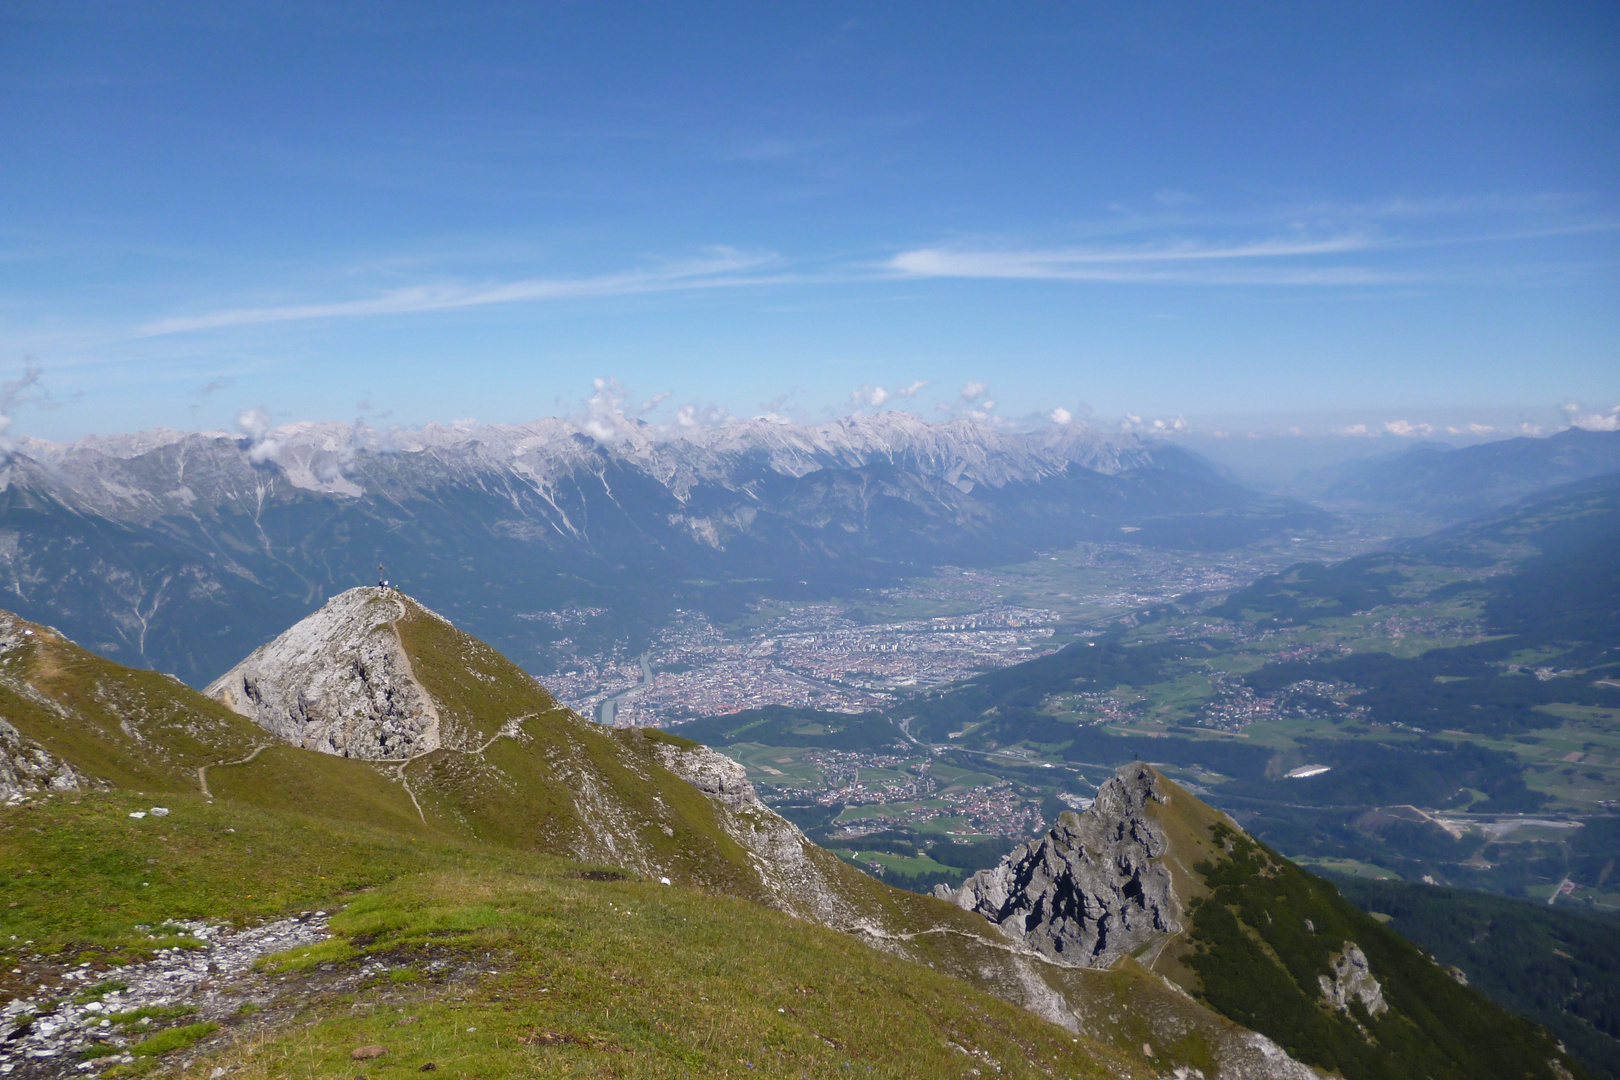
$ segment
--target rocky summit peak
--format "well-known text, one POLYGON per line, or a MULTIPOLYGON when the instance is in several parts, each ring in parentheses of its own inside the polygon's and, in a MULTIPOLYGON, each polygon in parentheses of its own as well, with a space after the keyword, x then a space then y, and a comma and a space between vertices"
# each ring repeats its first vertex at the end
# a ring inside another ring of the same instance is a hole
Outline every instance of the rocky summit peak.
POLYGON ((956 890, 938 886, 936 894, 967 910, 976 911, 1048 958, 1079 966, 1101 968, 1163 936, 1181 932, 1184 908, 1174 889, 1170 869, 1161 861, 1169 846, 1164 828, 1148 812, 1149 803, 1166 803, 1170 797, 1155 771, 1144 763, 1134 761, 1102 785, 1092 806, 1082 813, 1064 812, 1048 835, 1015 848, 998 866, 977 873, 956 890))
POLYGON ((211 684, 205 692, 293 745, 341 756, 379 760, 409 758, 439 747, 441 734, 438 706, 417 679, 395 624, 412 609, 427 610, 392 588, 362 587, 345 591, 259 649, 211 684))

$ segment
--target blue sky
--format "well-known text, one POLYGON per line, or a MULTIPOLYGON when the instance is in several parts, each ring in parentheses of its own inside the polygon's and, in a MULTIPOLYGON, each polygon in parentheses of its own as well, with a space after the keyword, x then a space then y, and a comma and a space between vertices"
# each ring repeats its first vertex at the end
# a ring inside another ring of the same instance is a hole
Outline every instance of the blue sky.
POLYGON ((1093 410, 1099 421, 1185 417, 1199 430, 1256 424, 1350 427, 1556 424, 1566 404, 1601 422, 1620 401, 1620 8, 1606 4, 855 5, 399 4, 15 4, 0 19, 0 369, 11 430, 55 438, 149 427, 232 427, 240 410, 261 407, 277 420, 514 421, 576 410, 596 378, 615 378, 662 423, 684 406, 815 419, 853 409, 905 407, 936 418, 966 407, 1009 418, 1093 410))

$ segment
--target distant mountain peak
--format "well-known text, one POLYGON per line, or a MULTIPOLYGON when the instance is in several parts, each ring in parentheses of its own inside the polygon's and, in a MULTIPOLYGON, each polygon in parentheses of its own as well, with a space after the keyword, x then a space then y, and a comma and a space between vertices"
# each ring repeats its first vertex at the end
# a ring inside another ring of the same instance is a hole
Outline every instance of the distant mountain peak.
POLYGON ((1086 539, 1221 550, 1253 538, 1337 527, 1327 514, 1244 490, 1181 448, 1068 423, 1019 432, 960 418, 941 423, 889 411, 807 426, 760 419, 676 431, 631 420, 546 419, 524 424, 377 430, 362 424, 301 422, 241 435, 160 431, 58 444, 24 440, 0 460, 0 602, 55 624, 113 658, 175 671, 202 686, 307 610, 309 602, 365 580, 358 572, 380 561, 412 568, 411 580, 464 625, 530 663, 538 646, 530 616, 571 604, 610 608, 644 624, 675 607, 728 603, 743 596, 862 587, 927 573, 937 566, 1009 564, 1086 539))

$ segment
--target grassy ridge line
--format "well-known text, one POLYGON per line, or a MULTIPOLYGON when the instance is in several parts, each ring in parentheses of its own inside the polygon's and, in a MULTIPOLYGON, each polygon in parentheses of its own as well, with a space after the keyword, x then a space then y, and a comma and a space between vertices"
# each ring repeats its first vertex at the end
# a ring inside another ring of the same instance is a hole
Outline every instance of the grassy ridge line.
POLYGON ((1188 950, 1178 959, 1199 977, 1198 996, 1224 1015, 1272 1038, 1298 1059, 1355 1080, 1513 1080, 1534 1076, 1551 1079, 1574 1067, 1550 1033, 1462 986, 1433 959, 1338 895, 1332 884, 1305 872, 1245 834, 1217 824, 1212 838, 1224 848, 1218 857, 1199 866, 1209 891, 1193 909, 1188 950), (1374 1017, 1358 999, 1343 1012, 1324 1008, 1320 979, 1352 941, 1363 951, 1390 1010, 1374 1017))
POLYGON ((220 1064, 245 1077, 352 1075, 351 1048, 368 1044, 388 1045, 390 1055, 366 1067, 378 1075, 417 1070, 429 1061, 454 1076, 466 1070, 486 1078, 598 1070, 629 1077, 779 1075, 968 1076, 970 1067, 1007 1076, 1151 1076, 1132 1056, 1065 1032, 955 979, 877 952, 853 938, 728 897, 632 879, 604 882, 581 880, 579 863, 427 837, 411 839, 344 822, 191 797, 172 799, 169 817, 132 820, 126 814, 151 799, 114 793, 45 799, 0 811, 0 874, 16 907, 0 907, 0 941, 17 953, 9 935, 65 962, 134 960, 160 945, 138 929, 178 917, 249 923, 296 909, 345 907, 332 925, 353 944, 321 953, 322 961, 340 963, 348 947, 389 962, 393 977, 350 1000, 312 1000, 301 1017, 314 1026, 286 1025, 238 1044, 228 1030, 197 1045, 209 1055, 189 1075, 208 1076, 220 1064), (478 979, 425 994, 427 965, 439 959, 477 967, 478 979), (391 1026, 407 1013, 421 1019, 403 1029, 391 1026))
POLYGON ((390 767, 273 744, 248 763, 239 760, 273 738, 251 721, 161 674, 127 668, 91 654, 47 629, 14 619, 14 626, 35 631, 0 657, 0 710, 18 729, 98 783, 164 797, 201 790, 195 770, 209 765, 209 785, 216 797, 282 810, 305 811, 411 836, 485 840, 513 848, 631 865, 644 871, 657 864, 673 877, 752 897, 760 886, 743 850, 720 828, 715 809, 701 793, 659 764, 649 736, 598 729, 563 709, 544 688, 495 651, 406 600, 387 612, 406 611, 395 624, 418 679, 439 704, 455 750, 447 747, 412 761, 405 772, 426 813, 425 823, 390 767), (521 737, 497 739, 481 754, 468 753, 522 716, 521 737), (617 836, 617 846, 602 841, 604 824, 617 836))
POLYGON ((758 879, 744 851, 721 827, 714 805, 689 783, 664 768, 653 750, 657 740, 687 743, 674 737, 623 729, 607 730, 581 720, 559 704, 540 684, 497 651, 406 600, 405 615, 394 624, 420 683, 439 705, 442 724, 482 744, 511 719, 523 717, 520 737, 498 739, 477 757, 447 747, 422 756, 405 769, 424 809, 439 828, 520 849, 632 865, 638 859, 666 870, 673 879, 763 900, 758 879), (615 846, 602 843, 604 826, 619 838, 615 846))
POLYGON ((1459 966, 1471 985, 1502 1005, 1544 1023, 1597 1075, 1606 1080, 1620 1080, 1620 919, 1574 909, 1462 890, 1398 882, 1340 879, 1334 882, 1344 896, 1363 909, 1390 919, 1389 926, 1445 963, 1459 966))
POLYGON ((157 791, 198 791, 197 767, 241 757, 269 739, 254 723, 158 672, 128 668, 96 656, 42 626, 0 612, 0 627, 18 632, 20 641, 0 655, 0 713, 25 735, 92 778, 121 787, 157 791), (21 637, 21 630, 33 630, 32 636, 21 637))

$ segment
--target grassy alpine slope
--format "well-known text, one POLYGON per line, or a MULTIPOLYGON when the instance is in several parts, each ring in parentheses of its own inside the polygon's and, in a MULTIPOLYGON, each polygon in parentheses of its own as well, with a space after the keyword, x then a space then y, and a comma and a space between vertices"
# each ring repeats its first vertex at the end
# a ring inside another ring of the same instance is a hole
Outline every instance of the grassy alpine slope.
MULTIPOLYGON (((1213 967, 1202 952, 1161 948, 1152 956, 1217 1013, 1129 959, 1107 972, 1041 962, 970 911, 884 886, 816 848, 756 803, 711 798, 664 766, 690 744, 660 733, 604 730, 577 719, 499 654, 406 599, 386 607, 414 679, 435 701, 445 734, 441 747, 396 763, 350 760, 271 743, 258 726, 165 677, 120 668, 18 619, 5 622, 0 685, 18 703, 15 730, 79 770, 80 790, 34 798, 0 812, 0 865, 11 906, 0 909, 6 993, 30 994, 88 963, 96 971, 138 961, 160 947, 200 947, 175 919, 247 925, 315 909, 334 911, 329 938, 226 987, 263 1012, 171 1010, 99 1029, 135 1058, 110 1068, 130 1072, 171 1065, 269 1076, 342 1075, 357 1045, 386 1046, 366 1074, 437 1068, 488 1075, 598 1071, 627 1076, 746 1073, 920 1075, 1153 1075, 1180 1067, 1215 1075, 1299 1076, 1294 1067, 1221 1011, 1328 1065, 1315 1043, 1226 994, 1227 957, 1248 954, 1222 945, 1213 967), (168 815, 130 818, 161 798, 168 815)), ((1214 812, 1176 788, 1172 812, 1163 816, 1176 885, 1187 897, 1233 894, 1239 907, 1270 887, 1271 868, 1246 883, 1218 883, 1204 864, 1231 856, 1214 812)), ((1535 1028, 1502 1024, 1537 1055, 1542 1075, 1552 1052, 1535 1028)), ((1351 1077, 1405 1076, 1376 1054, 1351 1077)), ((1458 987, 1439 1022, 1459 1008, 1495 1008, 1458 987)), ((1480 1057, 1481 1070, 1432 1075, 1510 1076, 1480 1057)), ((1474 1060, 1445 1051, 1448 1067, 1474 1060)))
MULTIPOLYGON (((384 990, 411 985, 416 1036, 490 993, 514 1001, 491 987, 583 965, 587 972, 634 969, 632 995, 590 1002, 534 990, 520 1012, 542 1032, 512 1059, 513 1070, 533 1069, 535 1054, 619 1062, 632 1075, 673 1075, 696 1066, 714 1073, 757 1058, 786 1011, 764 1026, 745 1021, 749 989, 782 978, 815 991, 823 1039, 800 1055, 807 1068, 843 1069, 847 1060, 902 1076, 912 1061, 994 1062, 1017 1075, 1019 1060, 1062 1063, 1069 1075, 1092 1075, 1094 1062, 1136 1076, 1146 1061, 1139 1044, 1077 1036, 972 986, 869 946, 905 953, 907 930, 951 926, 964 938, 986 930, 965 913, 925 898, 896 893, 811 847, 811 863, 836 885, 844 912, 880 936, 853 937, 790 919, 750 901, 768 898, 745 850, 728 833, 739 819, 658 764, 657 747, 686 742, 655 733, 605 731, 571 717, 495 652, 411 607, 399 626, 418 677, 475 747, 520 719, 519 729, 476 752, 442 749, 400 765, 349 760, 275 744, 254 724, 168 678, 111 664, 36 626, 11 619, 0 684, 23 708, 8 711, 21 735, 78 769, 81 790, 36 797, 0 812, 0 865, 13 905, 0 909, 0 941, 18 942, 0 981, 8 998, 32 993, 81 963, 99 970, 145 959, 162 947, 195 945, 172 921, 194 919, 247 926, 300 910, 342 908, 369 890, 385 890, 402 912, 432 907, 436 921, 468 922, 470 938, 450 942, 440 926, 401 921, 384 940, 322 953, 321 962, 351 973, 400 935, 425 934, 427 963, 488 951, 491 965, 455 987, 404 972, 384 990), (614 883, 581 878, 581 865, 558 858, 594 829, 594 840, 673 869, 671 887, 633 871, 614 883), (616 918, 612 890, 636 890, 643 909, 682 912, 662 919, 658 949, 597 934, 616 918), (644 1044, 599 1036, 636 1015, 680 1021, 682 1035, 644 1044), (537 951, 529 931, 564 909, 563 949, 537 951), (582 816, 568 786, 589 786, 600 818, 582 816), (693 959, 724 941, 712 981, 693 959), (497 893, 508 919, 484 920, 487 897, 497 893), (773 941, 803 942, 792 963, 773 941), (129 818, 159 801, 170 815, 129 818), (556 1001, 572 1002, 577 1011, 551 1018, 556 1001)), ((225 1015, 210 1035, 181 1013, 146 1019, 145 1032, 185 1031, 169 1052, 186 1058, 277 1036, 292 1014, 281 1008, 277 1024, 225 1015)), ((991 991, 1020 991, 1005 952, 984 947, 979 964, 954 966, 991 991)), ((296 1015, 327 1033, 356 991, 314 992, 296 1015)), ((170 1059, 155 1053, 114 1069, 139 1070, 170 1059)), ((455 1039, 474 1057, 487 1050, 460 1028, 455 1039)), ((332 928, 345 933, 344 910, 332 928)))
POLYGON ((1381 1077, 1439 1080, 1551 1075, 1563 1055, 1556 1040, 1544 1029, 1485 1000, 1412 945, 1340 897, 1332 885, 1305 872, 1237 830, 1221 829, 1214 834, 1225 856, 1200 867, 1210 891, 1194 912, 1184 964, 1197 974, 1200 996, 1223 1014, 1271 1036, 1296 1057, 1354 1080, 1381 1077), (1343 1010, 1322 1008, 1324 972, 1331 973, 1352 942, 1364 953, 1370 970, 1379 980, 1387 1012, 1352 998, 1343 1010))
POLYGON ((1620 920, 1612 915, 1462 890, 1391 881, 1341 879, 1336 882, 1342 894, 1444 963, 1462 970, 1469 984, 1498 1002, 1545 1025, 1602 1080, 1620 1080, 1620 920))
MULTIPOLYGON (((184 934, 153 939, 142 929, 183 917, 247 923, 314 906, 341 910, 331 923, 337 938, 284 958, 264 980, 283 991, 263 1012, 243 1011, 193 1045, 112 1068, 121 1076, 171 1065, 186 1075, 209 1076, 218 1066, 245 1077, 350 1076, 361 1068, 349 1056, 360 1045, 384 1045, 388 1055, 364 1067, 368 1075, 412 1074, 431 1062, 448 1076, 618 1075, 627 1077, 780 1075, 967 1076, 972 1068, 1007 1076, 1151 1076, 1141 1060, 1069 1033, 957 980, 868 948, 858 940, 736 899, 488 845, 418 839, 307 815, 185 796, 169 799, 169 816, 131 820, 127 813, 152 799, 116 792, 41 799, 0 811, 0 867, 12 905, 0 909, 6 971, 25 964, 32 976, 89 962, 98 972, 188 942, 184 934), (300 983, 302 972, 383 964, 387 973, 330 992, 300 983)), ((177 1015, 151 1029, 182 1030, 195 1018, 177 1015)))
POLYGON ((1128 972, 1137 961, 1234 1022, 1268 1036, 1296 1059, 1349 1080, 1521 1080, 1526 1077, 1556 1078, 1578 1070, 1546 1029, 1512 1014, 1459 983, 1446 968, 1340 896, 1332 884, 1299 868, 1235 827, 1232 821, 1161 775, 1154 774, 1155 797, 1143 809, 1164 834, 1164 852, 1154 860, 1168 871, 1172 889, 1188 914, 1181 929, 1142 947, 1119 968, 1128 972), (1345 978, 1339 968, 1354 949, 1362 954, 1378 991, 1364 1000, 1355 990, 1370 985, 1345 978), (1329 990, 1336 982, 1347 989, 1335 1005, 1329 990))

